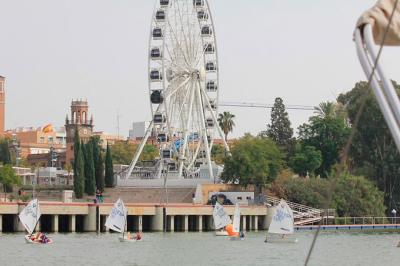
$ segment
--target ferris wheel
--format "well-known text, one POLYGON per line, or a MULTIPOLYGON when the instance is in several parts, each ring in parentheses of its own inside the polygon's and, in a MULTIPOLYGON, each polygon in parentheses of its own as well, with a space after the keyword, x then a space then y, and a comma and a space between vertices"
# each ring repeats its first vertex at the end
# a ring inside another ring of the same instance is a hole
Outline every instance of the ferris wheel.
POLYGON ((213 178, 213 174, 211 158, 211 149, 213 145, 215 135, 219 134, 228 152, 229 150, 217 121, 218 98, 219 92, 219 74, 217 48, 215 31, 209 5, 207 0, 158 0, 153 13, 149 43, 148 64, 149 78, 148 82, 152 120, 144 137, 131 163, 126 176, 130 177, 134 170, 144 146, 151 134, 156 138, 160 152, 160 162, 167 161, 169 166, 173 167, 180 177, 194 177, 198 174, 200 167, 207 165, 210 178, 213 178))

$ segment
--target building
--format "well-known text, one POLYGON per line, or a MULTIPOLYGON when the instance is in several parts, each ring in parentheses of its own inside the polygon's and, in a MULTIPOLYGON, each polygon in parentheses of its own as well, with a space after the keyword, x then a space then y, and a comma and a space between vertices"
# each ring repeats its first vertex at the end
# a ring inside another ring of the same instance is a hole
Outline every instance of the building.
POLYGON ((3 136, 5 128, 5 78, 1 76, 0 77, 0 136, 3 136))
POLYGON ((140 139, 144 137, 147 129, 148 129, 150 122, 146 122, 146 121, 144 122, 135 122, 132 124, 132 128, 129 132, 129 139, 132 140, 140 139))
POLYGON ((89 140, 93 133, 94 124, 93 123, 93 116, 88 120, 88 113, 89 107, 87 101, 79 100, 73 100, 71 103, 71 120, 67 115, 65 123, 66 135, 66 159, 67 163, 72 163, 74 156, 74 143, 75 131, 78 130, 81 141, 86 142, 89 140))
POLYGON ((107 143, 113 145, 117 142, 122 141, 126 141, 126 138, 122 136, 120 136, 112 135, 102 131, 98 131, 100 132, 93 132, 93 136, 95 136, 99 137, 102 148, 106 149, 107 143))
POLYGON ((64 128, 54 130, 50 123, 49 125, 43 127, 35 128, 31 127, 27 128, 20 128, 9 130, 5 132, 5 136, 6 136, 18 143, 20 153, 20 157, 25 158, 32 154, 48 154, 52 150, 57 153, 61 153, 65 152, 66 144, 66 133, 64 128))

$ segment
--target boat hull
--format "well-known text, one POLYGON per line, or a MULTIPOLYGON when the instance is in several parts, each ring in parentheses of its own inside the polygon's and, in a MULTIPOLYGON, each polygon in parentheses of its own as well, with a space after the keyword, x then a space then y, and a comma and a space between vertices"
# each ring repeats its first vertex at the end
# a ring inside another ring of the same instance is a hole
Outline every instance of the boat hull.
POLYGON ((144 240, 142 239, 138 240, 134 239, 128 239, 125 235, 125 237, 120 236, 119 239, 120 242, 130 242, 132 243, 136 242, 140 242, 144 240))
POLYGON ((215 234, 217 236, 228 236, 228 232, 226 231, 216 231, 215 234))
POLYGON ((49 242, 45 243, 37 242, 38 241, 33 241, 30 239, 30 235, 25 235, 25 240, 27 244, 42 244, 40 245, 52 244, 53 242, 53 240, 49 239, 49 242))
POLYGON ((288 236, 286 235, 282 237, 283 236, 277 235, 268 235, 266 238, 265 243, 297 243, 298 241, 298 239, 296 237, 292 236, 288 236))

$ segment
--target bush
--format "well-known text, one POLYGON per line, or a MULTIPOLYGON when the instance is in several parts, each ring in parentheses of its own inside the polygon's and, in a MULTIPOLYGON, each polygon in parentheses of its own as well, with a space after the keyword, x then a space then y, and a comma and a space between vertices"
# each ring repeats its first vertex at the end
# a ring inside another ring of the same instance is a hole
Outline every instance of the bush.
POLYGON ((346 174, 337 180, 333 179, 307 179, 295 178, 279 180, 272 186, 272 192, 278 196, 294 202, 316 208, 334 208, 339 216, 357 217, 368 216, 385 216, 384 195, 372 182, 361 176, 354 176, 346 174))

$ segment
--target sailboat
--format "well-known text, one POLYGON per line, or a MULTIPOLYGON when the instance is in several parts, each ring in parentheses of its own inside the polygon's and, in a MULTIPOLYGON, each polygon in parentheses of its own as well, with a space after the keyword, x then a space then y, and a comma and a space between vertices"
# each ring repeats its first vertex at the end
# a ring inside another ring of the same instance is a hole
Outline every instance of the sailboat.
POLYGON ((292 209, 289 206, 282 198, 280 202, 277 207, 276 205, 276 210, 273 216, 271 223, 269 227, 267 236, 264 242, 280 242, 295 243, 297 242, 297 238, 290 237, 294 234, 294 218, 292 209))
POLYGON ((226 236, 229 234, 224 229, 227 225, 231 223, 231 219, 229 217, 226 213, 222 205, 217 202, 216 201, 213 212, 214 226, 216 231, 215 234, 217 236, 226 236))
POLYGON ((233 223, 232 225, 228 225, 227 224, 226 229, 231 240, 243 240, 244 238, 240 231, 240 217, 241 219, 240 212, 240 208, 238 203, 236 203, 235 208, 234 214, 233 223))
POLYGON ((46 243, 42 243, 41 241, 34 241, 32 236, 39 221, 41 214, 38 199, 33 199, 35 200, 31 200, 28 204, 22 211, 19 215, 19 218, 21 222, 29 234, 24 236, 27 243, 34 244, 49 244, 53 242, 50 238, 46 243))
POLYGON ((124 204, 122 200, 122 199, 119 198, 115 203, 106 221, 105 226, 110 229, 114 231, 118 232, 122 234, 119 238, 120 242, 134 242, 141 241, 141 240, 133 238, 131 239, 128 234, 128 236, 125 236, 125 230, 127 219, 127 209, 124 204))

